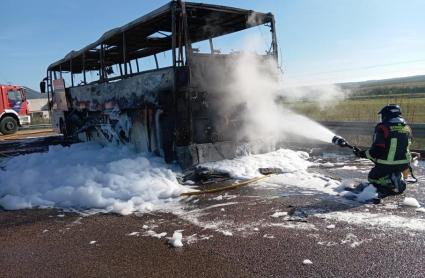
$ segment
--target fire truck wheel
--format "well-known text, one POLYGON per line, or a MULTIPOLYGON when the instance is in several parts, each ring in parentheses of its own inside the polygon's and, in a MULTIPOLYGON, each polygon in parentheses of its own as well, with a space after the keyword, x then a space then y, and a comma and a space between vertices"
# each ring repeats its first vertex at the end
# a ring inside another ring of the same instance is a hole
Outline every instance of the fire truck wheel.
POLYGON ((18 128, 18 124, 16 120, 13 117, 7 116, 3 118, 0 123, 0 132, 5 135, 12 134, 16 132, 18 128))

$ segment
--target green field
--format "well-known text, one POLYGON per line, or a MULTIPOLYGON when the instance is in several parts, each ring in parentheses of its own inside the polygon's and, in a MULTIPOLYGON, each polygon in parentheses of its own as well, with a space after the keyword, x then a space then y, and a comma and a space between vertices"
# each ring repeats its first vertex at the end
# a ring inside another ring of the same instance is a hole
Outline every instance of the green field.
POLYGON ((321 104, 321 107, 318 103, 310 102, 284 102, 283 104, 293 110, 308 117, 318 121, 368 121, 375 122, 379 119, 377 112, 384 106, 391 103, 399 104, 402 109, 403 117, 410 123, 425 123, 425 95, 422 97, 411 98, 406 96, 393 96, 365 99, 348 99, 332 104, 321 104))

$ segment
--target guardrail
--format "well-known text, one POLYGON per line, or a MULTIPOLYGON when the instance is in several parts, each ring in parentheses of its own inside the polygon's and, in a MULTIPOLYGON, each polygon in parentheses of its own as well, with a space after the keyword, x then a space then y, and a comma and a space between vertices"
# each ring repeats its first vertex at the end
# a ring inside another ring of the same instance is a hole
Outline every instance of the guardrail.
MULTIPOLYGON (((326 121, 319 122, 337 134, 367 135, 371 136, 377 123, 371 122, 348 122, 326 121)), ((425 138, 425 124, 409 124, 410 128, 411 127, 414 138, 425 138)))

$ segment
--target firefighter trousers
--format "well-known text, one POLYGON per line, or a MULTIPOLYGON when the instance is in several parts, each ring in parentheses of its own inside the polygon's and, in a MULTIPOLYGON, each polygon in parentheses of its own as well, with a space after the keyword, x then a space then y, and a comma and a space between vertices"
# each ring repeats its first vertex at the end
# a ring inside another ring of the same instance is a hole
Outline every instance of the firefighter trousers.
POLYGON ((400 165, 375 165, 369 173, 368 178, 369 183, 373 184, 377 189, 378 193, 391 194, 401 194, 406 188, 406 184, 403 178, 402 172, 410 166, 407 164, 400 165))

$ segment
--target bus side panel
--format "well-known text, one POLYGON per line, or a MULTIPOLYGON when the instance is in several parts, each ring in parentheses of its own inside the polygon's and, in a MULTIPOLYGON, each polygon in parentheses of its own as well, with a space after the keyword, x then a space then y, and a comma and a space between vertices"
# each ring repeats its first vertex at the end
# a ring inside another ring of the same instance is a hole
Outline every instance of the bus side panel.
POLYGON ((236 55, 222 55, 196 54, 192 56, 191 67, 191 90, 196 92, 191 99, 193 130, 193 141, 196 143, 212 143, 224 141, 239 141, 241 133, 243 122, 241 118, 244 112, 244 101, 238 97, 239 93, 234 91, 232 84, 234 83, 233 76, 235 64, 236 55))
POLYGON ((173 85, 173 70, 169 68, 145 73, 115 82, 96 84, 70 88, 70 96, 72 108, 78 110, 99 111, 103 111, 107 109, 118 108, 121 110, 128 109, 134 109, 141 105, 148 103, 158 105, 159 95, 159 91, 164 91, 171 90, 173 85))
POLYGON ((106 144, 112 143, 117 144, 133 144, 140 152, 154 152, 163 156, 172 156, 170 144, 164 144, 165 134, 172 125, 163 121, 169 120, 169 101, 172 97, 172 91, 174 84, 174 70, 169 68, 144 73, 115 82, 96 84, 70 88, 68 96, 72 107, 65 117, 67 129, 72 134, 77 133, 80 140, 87 141, 91 140, 106 144))

